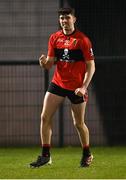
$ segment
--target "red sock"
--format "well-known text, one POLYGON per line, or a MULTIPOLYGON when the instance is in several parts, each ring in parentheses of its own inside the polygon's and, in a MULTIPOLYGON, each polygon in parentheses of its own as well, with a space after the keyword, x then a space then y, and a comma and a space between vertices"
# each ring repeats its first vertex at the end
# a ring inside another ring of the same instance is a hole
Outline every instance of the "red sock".
POLYGON ((46 157, 49 156, 50 156, 50 144, 43 144, 42 147, 42 156, 46 157))
POLYGON ((86 156, 90 156, 90 154, 91 154, 89 145, 84 145, 83 148, 83 155, 86 156))

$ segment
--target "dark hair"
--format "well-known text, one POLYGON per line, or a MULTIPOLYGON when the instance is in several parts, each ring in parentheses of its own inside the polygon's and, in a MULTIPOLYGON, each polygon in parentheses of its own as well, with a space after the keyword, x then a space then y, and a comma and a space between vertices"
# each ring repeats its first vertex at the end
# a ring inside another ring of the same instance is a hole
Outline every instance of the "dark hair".
POLYGON ((63 7, 65 8, 61 8, 58 10, 58 14, 59 16, 62 15, 66 15, 71 14, 71 15, 75 16, 75 10, 72 8, 67 7, 69 8, 67 8, 63 7))

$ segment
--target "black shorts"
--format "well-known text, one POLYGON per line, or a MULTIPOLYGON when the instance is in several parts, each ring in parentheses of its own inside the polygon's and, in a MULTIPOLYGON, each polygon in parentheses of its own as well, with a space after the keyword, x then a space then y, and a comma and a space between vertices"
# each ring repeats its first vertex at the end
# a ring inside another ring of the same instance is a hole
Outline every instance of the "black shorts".
POLYGON ((65 97, 69 97, 67 98, 72 102, 70 103, 77 104, 85 102, 83 101, 87 102, 88 96, 86 92, 86 95, 83 97, 81 97, 77 95, 75 95, 75 92, 70 90, 65 89, 58 86, 54 83, 51 82, 49 86, 47 91, 53 94, 55 94, 59 96, 65 97))

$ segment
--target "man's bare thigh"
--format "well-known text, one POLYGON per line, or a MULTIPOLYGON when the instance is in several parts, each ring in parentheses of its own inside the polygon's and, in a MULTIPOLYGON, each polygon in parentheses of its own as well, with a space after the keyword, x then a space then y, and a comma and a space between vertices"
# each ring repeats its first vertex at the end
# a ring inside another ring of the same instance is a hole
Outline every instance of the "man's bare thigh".
POLYGON ((64 97, 53 94, 49 92, 46 92, 44 99, 43 105, 42 114, 47 115, 50 117, 52 117, 54 113, 55 113, 59 106, 64 100, 64 97))

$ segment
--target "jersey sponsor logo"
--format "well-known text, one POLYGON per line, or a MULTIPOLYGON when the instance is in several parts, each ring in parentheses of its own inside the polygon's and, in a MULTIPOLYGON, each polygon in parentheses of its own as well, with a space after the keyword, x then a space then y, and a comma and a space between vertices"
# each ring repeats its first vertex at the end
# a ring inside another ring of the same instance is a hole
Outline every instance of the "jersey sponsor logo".
POLYGON ((70 46, 68 45, 73 44, 75 46, 77 44, 77 40, 78 39, 74 38, 69 39, 71 38, 66 39, 60 38, 57 40, 57 42, 62 43, 64 43, 65 46, 70 46))
POLYGON ((68 61, 69 57, 69 51, 66 47, 64 50, 64 52, 62 58, 65 59, 67 59, 68 61))
POLYGON ((64 39, 59 38, 57 41, 57 42, 61 42, 64 43, 64 39))
POLYGON ((60 43, 64 43, 65 46, 69 46, 70 45, 70 41, 71 40, 67 39, 68 40, 60 38, 56 41, 60 43))
POLYGON ((70 44, 70 40, 65 40, 64 44, 65 46, 69 46, 70 44))
POLYGON ((76 49, 72 50, 66 47, 67 48, 61 48, 63 49, 59 48, 55 48, 55 55, 57 58, 57 60, 63 59, 61 60, 65 61, 63 60, 67 60, 71 61, 72 59, 72 63, 74 60, 74 62, 77 61, 84 61, 83 51, 82 53, 81 49, 76 49))

